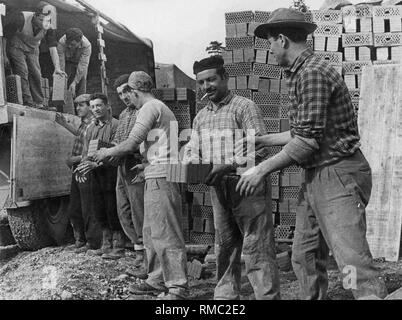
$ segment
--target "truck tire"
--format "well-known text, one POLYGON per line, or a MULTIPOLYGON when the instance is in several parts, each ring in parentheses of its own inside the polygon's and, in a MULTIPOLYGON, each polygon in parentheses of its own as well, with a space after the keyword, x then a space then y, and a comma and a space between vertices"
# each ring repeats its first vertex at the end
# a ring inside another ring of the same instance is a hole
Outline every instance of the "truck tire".
POLYGON ((68 219, 67 213, 68 197, 57 198, 34 201, 30 206, 14 209, 7 209, 9 224, 15 240, 21 249, 26 250, 33 251, 50 246, 63 244, 70 240, 71 230, 68 219))

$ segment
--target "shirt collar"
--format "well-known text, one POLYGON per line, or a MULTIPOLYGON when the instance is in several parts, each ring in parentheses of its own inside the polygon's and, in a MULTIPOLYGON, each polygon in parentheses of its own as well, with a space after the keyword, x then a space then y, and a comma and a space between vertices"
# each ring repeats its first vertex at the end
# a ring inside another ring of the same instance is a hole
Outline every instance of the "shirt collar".
POLYGON ((112 120, 112 116, 110 116, 110 118, 104 121, 102 121, 98 119, 97 118, 94 122, 96 126, 98 126, 102 127, 107 124, 111 122, 112 120))
POLYGON ((288 75, 296 72, 300 67, 310 56, 314 54, 314 52, 309 48, 307 48, 298 56, 290 67, 285 69, 285 73, 288 75))
POLYGON ((87 117, 86 116, 83 120, 82 118, 82 122, 85 124, 88 124, 94 121, 95 119, 96 118, 92 115, 91 115, 87 117))
POLYGON ((220 102, 216 103, 209 101, 207 108, 208 108, 208 111, 215 111, 224 106, 230 103, 234 96, 234 94, 230 91, 228 91, 228 93, 220 102))

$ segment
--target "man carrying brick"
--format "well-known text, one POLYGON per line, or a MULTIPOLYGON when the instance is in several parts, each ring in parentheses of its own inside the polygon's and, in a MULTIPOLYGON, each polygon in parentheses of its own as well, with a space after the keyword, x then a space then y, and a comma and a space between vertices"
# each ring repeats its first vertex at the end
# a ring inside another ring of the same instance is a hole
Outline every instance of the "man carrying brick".
MULTIPOLYGON (((117 198, 117 209, 120 222, 125 233, 134 245, 136 256, 134 263, 134 267, 140 267, 144 261, 144 251, 142 231, 144 218, 144 192, 145 180, 142 159, 139 150, 120 159, 117 176, 116 194, 117 198)), ((119 120, 119 124, 112 144, 117 145, 128 139, 136 121, 138 111, 130 100, 128 84, 129 74, 125 74, 116 79, 114 86, 120 99, 127 107, 120 115, 119 120)), ((104 257, 112 259, 118 258, 112 252, 104 257)))
POLYGON ((82 160, 76 170, 80 177, 90 179, 91 204, 96 218, 102 230, 102 241, 101 248, 97 250, 88 250, 88 254, 101 256, 112 252, 116 255, 125 250, 125 237, 118 218, 116 203, 116 194, 115 190, 117 177, 117 168, 110 164, 114 159, 109 159, 103 163, 97 163, 93 161, 92 154, 88 154, 89 148, 91 141, 98 140, 105 144, 111 144, 114 138, 118 125, 118 121, 112 117, 112 111, 108 101, 107 96, 101 93, 96 93, 91 96, 90 101, 91 109, 96 119, 87 129, 82 156, 82 160))
MULTIPOLYGON (((80 176, 76 171, 72 175, 70 198, 69 207, 68 211, 74 234, 75 242, 74 248, 76 253, 84 252, 90 249, 98 249, 100 245, 101 231, 92 209, 91 202, 90 181, 85 177, 80 176)), ((67 165, 74 171, 82 160, 83 147, 87 128, 95 119, 92 113, 90 105, 91 94, 84 94, 77 97, 74 102, 76 106, 77 115, 82 119, 76 135, 71 156, 67 159, 67 165)), ((56 121, 68 129, 65 125, 65 118, 61 115, 57 115, 56 121)))
MULTIPOLYGON (((266 181, 260 185, 258 190, 254 196, 242 197, 234 190, 240 177, 236 173, 237 163, 227 164, 233 156, 235 131, 240 131, 242 137, 243 131, 252 130, 259 136, 266 134, 261 112, 254 102, 246 98, 235 95, 228 90, 228 75, 223 65, 223 59, 218 56, 213 56, 194 63, 194 72, 198 84, 206 93, 209 99, 207 106, 198 113, 194 120, 192 138, 186 147, 184 161, 196 163, 200 154, 203 163, 208 162, 213 164, 213 168, 206 180, 206 184, 211 186, 211 196, 216 234, 217 278, 218 282, 215 290, 214 299, 240 299, 241 277, 241 254, 245 260, 247 276, 254 290, 256 299, 280 299, 278 267, 275 260, 274 231, 273 227, 270 184, 266 181), (231 135, 225 143, 219 142, 218 149, 213 149, 211 154, 210 147, 224 129, 231 135)), ((257 163, 263 160, 266 154, 264 149, 255 154, 257 163)))
POLYGON ((49 47, 49 50, 55 70, 55 74, 66 75, 60 68, 59 57, 57 53, 57 39, 56 30, 51 29, 51 9, 49 5, 39 7, 35 12, 21 12, 15 17, 9 17, 13 20, 5 26, 5 35, 7 38, 7 51, 13 72, 21 77, 21 84, 24 104, 38 108, 44 108, 44 95, 42 91, 41 80, 41 67, 39 61, 39 57, 40 51, 39 47, 42 41, 49 47))
MULTIPOLYGON (((287 9, 276 9, 271 15, 268 23, 259 26, 255 32, 258 37, 268 39, 272 52, 281 66, 285 67, 291 103, 289 120, 291 131, 255 138, 256 144, 260 146, 284 145, 284 150, 243 174, 237 188, 243 195, 252 194, 261 183, 266 175, 296 163, 300 164, 305 170, 297 211, 292 260, 293 267, 300 283, 302 299, 325 299, 327 295, 328 280, 326 267, 330 248, 341 272, 350 276, 350 285, 355 298, 362 298, 373 295, 383 298, 387 295, 385 286, 373 264, 372 258, 366 237, 366 225, 365 208, 369 200, 372 186, 371 168, 360 150, 358 128, 353 108, 348 90, 340 74, 326 61, 315 56, 312 50, 307 47, 306 41, 307 35, 313 32, 317 26, 305 21, 303 14, 295 10, 287 9)), ((241 150, 243 141, 238 146, 241 150)))
POLYGON ((171 160, 177 160, 179 153, 170 148, 171 139, 177 139, 178 132, 171 131, 171 127, 177 127, 177 121, 172 111, 162 102, 156 99, 151 92, 153 85, 152 78, 144 72, 140 71, 131 73, 128 83, 128 88, 131 101, 139 110, 136 121, 128 139, 113 148, 100 150, 94 158, 99 162, 108 157, 121 157, 135 152, 143 143, 149 164, 145 169, 144 220, 143 234, 145 250, 147 254, 147 265, 148 279, 140 284, 131 286, 130 291, 135 294, 159 294, 159 299, 173 300, 186 298, 188 293, 187 262, 184 240, 181 227, 182 203, 179 184, 166 181, 167 167, 171 160))
POLYGON ((67 86, 70 91, 75 95, 80 95, 86 92, 87 76, 92 49, 91 42, 84 36, 82 31, 78 28, 69 28, 66 32, 60 39, 57 46, 57 49, 60 61, 60 66, 61 70, 65 71, 68 77, 67 86))

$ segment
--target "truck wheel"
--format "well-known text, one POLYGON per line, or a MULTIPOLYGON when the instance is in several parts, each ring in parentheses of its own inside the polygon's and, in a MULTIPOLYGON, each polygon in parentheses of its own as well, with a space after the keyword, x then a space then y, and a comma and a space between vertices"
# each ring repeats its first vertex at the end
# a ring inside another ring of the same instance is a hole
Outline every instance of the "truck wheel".
POLYGON ((54 244, 53 240, 48 233, 46 225, 43 216, 39 210, 38 205, 35 203, 29 206, 15 209, 7 209, 8 218, 10 227, 15 240, 20 248, 23 250, 30 250, 34 251, 54 244))
POLYGON ((29 206, 16 209, 8 209, 9 224, 15 239, 20 248, 24 250, 37 250, 48 246, 64 244, 70 240, 71 234, 71 228, 69 228, 69 223, 67 213, 68 201, 68 197, 40 200, 34 202, 29 206))

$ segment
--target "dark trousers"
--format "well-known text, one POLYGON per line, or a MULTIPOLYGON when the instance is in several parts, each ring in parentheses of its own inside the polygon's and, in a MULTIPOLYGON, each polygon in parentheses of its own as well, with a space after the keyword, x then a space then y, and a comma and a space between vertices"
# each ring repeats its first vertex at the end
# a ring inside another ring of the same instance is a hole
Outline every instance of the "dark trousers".
POLYGON ((340 270, 344 275, 343 281, 344 287, 352 289, 355 298, 359 298, 374 295, 383 298, 387 295, 384 282, 378 278, 378 270, 374 267, 371 254, 366 237, 366 216, 365 209, 370 197, 372 185, 372 179, 370 166, 361 152, 357 151, 353 156, 344 159, 334 164, 306 170, 305 179, 300 193, 296 219, 296 228, 293 246, 292 265, 300 283, 302 299, 326 299, 328 280, 326 266, 330 249, 333 253, 334 257, 340 270))
POLYGON ((15 47, 11 47, 9 50, 9 55, 13 73, 21 77, 21 86, 24 104, 31 105, 34 103, 43 104, 44 98, 42 90, 41 81, 41 68, 39 62, 39 47, 33 52, 25 51, 19 48, 15 47))
POLYGON ((90 186, 91 175, 88 175, 88 181, 84 183, 78 183, 75 178, 75 173, 72 177, 69 207, 69 217, 73 228, 75 240, 83 243, 87 242, 92 248, 98 248, 100 245, 102 235, 100 227, 95 217, 92 207, 92 200, 90 186))
POLYGON ((239 180, 238 176, 226 176, 219 186, 211 188, 211 197, 213 208, 216 240, 215 244, 217 263, 217 283, 214 294, 214 300, 234 300, 240 298, 241 278, 241 253, 244 255, 247 276, 253 288, 257 300, 269 300, 280 299, 279 274, 276 260, 272 214, 271 195, 270 183, 266 181, 259 186, 254 195, 247 197, 242 197, 234 190, 239 180))
POLYGON ((108 229, 112 231, 122 231, 122 228, 118 218, 116 202, 116 191, 115 191, 117 176, 117 168, 113 167, 101 167, 92 171, 91 188, 91 193, 93 198, 92 203, 92 207, 95 213, 95 216, 102 229, 108 229))
MULTIPOLYGON (((77 68, 77 64, 71 63, 73 62, 66 61, 65 70, 66 74, 67 72, 68 80, 67 85, 70 86, 74 79, 76 75, 77 68)), ((86 94, 86 89, 87 81, 86 76, 84 76, 77 85, 76 88, 76 93, 75 91, 76 96, 83 95, 81 94, 86 94)))

